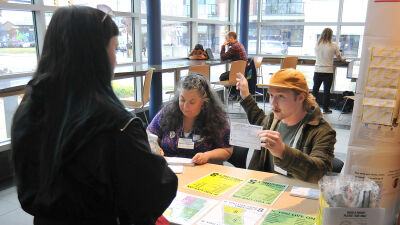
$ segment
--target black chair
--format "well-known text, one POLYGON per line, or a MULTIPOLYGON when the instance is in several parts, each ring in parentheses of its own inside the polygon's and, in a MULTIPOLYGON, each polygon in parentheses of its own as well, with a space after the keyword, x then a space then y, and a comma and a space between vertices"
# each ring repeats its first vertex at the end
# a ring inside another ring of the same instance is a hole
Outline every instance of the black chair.
POLYGON ((337 158, 334 158, 332 162, 332 172, 339 173, 340 173, 344 165, 344 162, 341 160, 337 158))
POLYGON ((248 150, 250 149, 241 147, 235 146, 234 145, 233 150, 231 157, 228 160, 229 163, 236 167, 246 169, 246 165, 248 150))

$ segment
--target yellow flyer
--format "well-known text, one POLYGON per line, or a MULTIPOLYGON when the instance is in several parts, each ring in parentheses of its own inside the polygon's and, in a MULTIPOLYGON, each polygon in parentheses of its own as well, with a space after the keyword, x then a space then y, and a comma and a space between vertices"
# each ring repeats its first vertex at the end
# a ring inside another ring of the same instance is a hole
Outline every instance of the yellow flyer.
POLYGON ((223 174, 216 172, 214 172, 193 182, 185 186, 186 188, 198 191, 215 196, 217 196, 225 192, 235 186, 239 184, 244 180, 242 179, 241 179, 223 174))

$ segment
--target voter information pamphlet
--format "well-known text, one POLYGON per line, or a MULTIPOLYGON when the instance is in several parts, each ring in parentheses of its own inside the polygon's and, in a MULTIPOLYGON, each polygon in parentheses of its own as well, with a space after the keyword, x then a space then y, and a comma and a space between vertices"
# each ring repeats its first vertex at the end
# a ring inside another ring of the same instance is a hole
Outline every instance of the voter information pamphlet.
POLYGON ((205 198, 180 192, 178 192, 175 198, 168 208, 167 208, 163 214, 167 220, 173 223, 180 224, 192 224, 199 219, 213 207, 219 202, 217 200, 205 198))
POLYGON ((263 127, 249 124, 235 122, 231 122, 230 133, 230 145, 238 146, 248 148, 260 150, 261 148, 261 143, 258 137, 258 132, 262 131, 263 127))
POLYGON ((256 202, 261 203, 267 205, 273 205, 274 203, 286 189, 289 185, 269 182, 252 179, 250 179, 231 196, 234 198, 236 198, 256 202))
POLYGON ((231 201, 224 200, 219 203, 216 207, 212 209, 212 211, 202 218, 198 224, 203 225, 253 225, 257 224, 258 221, 262 219, 262 217, 266 211, 266 209, 259 207, 231 201))
POLYGON ((210 195, 217 196, 227 191, 235 186, 239 184, 244 180, 242 179, 216 172, 213 172, 208 175, 197 180, 185 186, 185 188, 186 188, 202 192, 210 195))
POLYGON ((269 212, 261 224, 262 225, 269 225, 273 224, 280 225, 314 225, 316 221, 315 217, 297 213, 291 212, 272 209, 269 212))

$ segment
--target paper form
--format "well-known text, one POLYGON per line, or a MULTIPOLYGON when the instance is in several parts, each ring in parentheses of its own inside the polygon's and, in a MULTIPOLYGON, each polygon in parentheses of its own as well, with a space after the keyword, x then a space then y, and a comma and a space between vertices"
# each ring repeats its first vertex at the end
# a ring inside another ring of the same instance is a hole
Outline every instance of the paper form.
POLYGON ((165 157, 166 160, 169 165, 175 165, 190 166, 194 166, 194 163, 193 163, 191 158, 174 157, 165 157))
MULTIPOLYGON (((284 211, 272 209, 267 215, 261 224, 262 225, 268 225, 272 224, 281 225, 314 225, 315 223, 315 217, 310 216, 302 214, 300 214, 292 212, 284 211)), ((334 224, 340 224, 338 223, 331 223, 334 224)))
POLYGON ((262 126, 258 126, 249 124, 235 122, 231 122, 230 133, 230 144, 233 145, 248 148, 261 150, 261 143, 258 137, 258 133, 263 130, 262 126))
POLYGON ((261 219, 263 215, 266 211, 266 209, 241 203, 224 200, 220 203, 209 213, 203 217, 199 223, 201 225, 255 225, 261 219))
POLYGON ((273 205, 274 203, 286 189, 289 185, 269 182, 252 179, 250 179, 238 190, 231 197, 261 203, 267 205, 273 205))
POLYGON ((243 180, 241 179, 226 175, 216 172, 214 172, 193 182, 185 186, 185 188, 187 188, 198 191, 215 196, 217 196, 223 193, 242 182, 243 180))
POLYGON ((168 166, 175 174, 179 174, 183 173, 184 166, 182 165, 168 165, 168 166))
POLYGON ((318 200, 319 198, 319 191, 320 190, 316 189, 301 187, 293 186, 293 187, 290 193, 291 196, 301 197, 306 198, 318 200))
POLYGON ((215 206, 219 202, 216 200, 210 199, 197 196, 191 195, 181 192, 177 192, 177 194, 171 205, 167 208, 163 214, 167 219, 169 221, 173 223, 182 224, 192 224, 203 216, 210 209, 215 206))

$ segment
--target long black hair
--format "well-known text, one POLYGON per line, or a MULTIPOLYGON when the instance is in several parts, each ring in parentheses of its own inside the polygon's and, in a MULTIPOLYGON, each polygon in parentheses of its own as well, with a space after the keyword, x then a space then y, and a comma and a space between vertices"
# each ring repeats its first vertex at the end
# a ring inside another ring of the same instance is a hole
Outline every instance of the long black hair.
MULTIPOLYGON (((38 135, 41 140, 33 141, 33 144, 41 145, 41 160, 47 174, 42 174, 49 185, 53 183, 64 164, 78 154, 80 149, 96 135, 103 130, 115 126, 115 118, 111 117, 110 112, 125 112, 124 108, 111 88, 112 68, 107 51, 110 39, 118 35, 118 28, 109 16, 97 9, 79 6, 59 8, 54 14, 48 27, 45 37, 42 54, 36 71, 28 86, 32 89, 25 97, 14 117, 13 128, 17 141, 21 130, 29 130, 25 136, 30 132, 34 133, 33 129, 41 129, 42 134, 38 135), (33 117, 34 122, 29 121, 27 127, 23 127, 23 121, 33 117)), ((24 140, 22 133, 20 138, 24 140)), ((29 136, 24 138, 29 140, 29 136)))
POLYGON ((195 46, 195 50, 200 50, 204 51, 203 45, 199 44, 196 44, 195 46))
POLYGON ((196 118, 193 128, 207 141, 219 145, 223 143, 223 138, 220 131, 226 125, 226 113, 223 109, 221 101, 216 96, 215 92, 212 90, 208 81, 204 76, 196 73, 191 73, 183 79, 180 83, 172 103, 166 107, 164 115, 160 121, 161 128, 164 132, 174 130, 183 124, 183 114, 179 107, 179 97, 183 90, 196 90, 204 102, 201 108, 200 114, 196 118))

